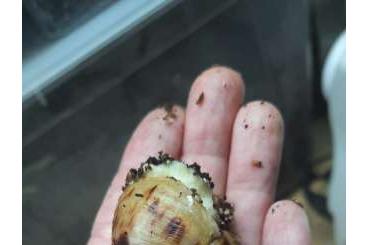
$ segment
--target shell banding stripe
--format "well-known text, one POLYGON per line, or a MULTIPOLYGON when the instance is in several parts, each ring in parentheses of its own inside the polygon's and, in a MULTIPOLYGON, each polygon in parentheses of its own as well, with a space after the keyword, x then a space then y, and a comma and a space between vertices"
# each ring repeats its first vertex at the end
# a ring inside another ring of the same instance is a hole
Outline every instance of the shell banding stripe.
MULTIPOLYGON (((164 164, 169 164, 176 160, 167 154, 160 152, 158 157, 149 157, 146 161, 142 163, 138 169, 130 169, 126 177, 125 184, 122 188, 123 191, 130 185, 137 181, 146 175, 148 172, 152 170, 152 166, 156 166, 164 164)), ((220 228, 225 230, 229 228, 229 224, 231 223, 233 219, 234 209, 233 205, 229 203, 224 199, 213 195, 213 208, 215 209, 218 216, 218 220, 216 220, 220 228)), ((207 186, 211 189, 215 188, 211 178, 208 173, 201 172, 201 167, 196 162, 190 165, 183 162, 180 163, 184 164, 188 168, 193 169, 193 176, 199 176, 207 186)), ((196 189, 190 188, 192 195, 193 199, 202 204, 201 196, 198 194, 196 189)), ((166 176, 173 179, 176 178, 170 176, 166 176)))

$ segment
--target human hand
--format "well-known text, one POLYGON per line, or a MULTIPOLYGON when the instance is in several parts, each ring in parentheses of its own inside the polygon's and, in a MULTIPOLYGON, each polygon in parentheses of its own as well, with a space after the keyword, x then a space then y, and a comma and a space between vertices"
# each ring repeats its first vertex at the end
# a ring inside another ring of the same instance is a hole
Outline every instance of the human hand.
POLYGON ((214 192, 218 195, 226 196, 228 201, 234 204, 235 208, 233 227, 242 244, 257 245, 306 245, 311 244, 308 220, 302 207, 292 201, 285 200, 274 203, 274 198, 282 150, 284 129, 282 115, 272 104, 262 101, 255 101, 241 107, 245 91, 244 82, 238 73, 228 68, 216 66, 205 71, 194 81, 189 95, 186 111, 178 106, 173 106, 170 113, 162 107, 149 113, 138 126, 132 136, 124 152, 120 166, 109 188, 97 215, 88 245, 110 245, 113 215, 126 175, 130 168, 136 168, 150 156, 156 155, 160 150, 188 163, 197 162, 205 172, 209 173, 215 184, 214 192))

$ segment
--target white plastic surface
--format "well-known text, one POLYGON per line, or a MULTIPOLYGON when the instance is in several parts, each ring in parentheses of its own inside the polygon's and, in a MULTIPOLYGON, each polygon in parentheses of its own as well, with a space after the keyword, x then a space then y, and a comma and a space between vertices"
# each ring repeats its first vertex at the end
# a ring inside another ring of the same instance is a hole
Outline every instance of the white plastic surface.
POLYGON ((336 245, 341 245, 346 244, 346 151, 345 153, 346 145, 346 60, 346 35, 344 31, 335 42, 328 56, 323 70, 322 79, 322 91, 328 103, 328 108, 332 134, 333 153, 332 160, 332 172, 329 189, 328 202, 328 206, 334 220, 333 222, 334 228, 334 237, 336 245))

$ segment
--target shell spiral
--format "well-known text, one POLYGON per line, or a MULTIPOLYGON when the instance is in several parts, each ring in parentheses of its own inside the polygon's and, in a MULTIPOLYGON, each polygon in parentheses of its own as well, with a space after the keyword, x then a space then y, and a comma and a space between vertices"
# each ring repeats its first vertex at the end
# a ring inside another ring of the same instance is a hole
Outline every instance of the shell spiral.
POLYGON ((227 231, 226 227, 231 221, 233 210, 230 204, 212 194, 213 185, 209 176, 200 172, 198 165, 188 165, 172 159, 162 153, 158 159, 150 158, 137 170, 131 170, 126 179, 126 184, 120 197, 115 211, 112 230, 112 245, 135 244, 200 244, 204 245, 211 244, 238 244, 231 233, 227 231))

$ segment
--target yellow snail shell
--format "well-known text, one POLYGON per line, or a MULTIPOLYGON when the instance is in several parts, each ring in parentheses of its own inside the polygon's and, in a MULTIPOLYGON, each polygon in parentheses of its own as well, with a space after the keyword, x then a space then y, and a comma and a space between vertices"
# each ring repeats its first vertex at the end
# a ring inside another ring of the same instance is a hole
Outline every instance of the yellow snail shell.
POLYGON ((199 244, 205 245, 228 244, 237 244, 232 234, 226 230, 232 219, 233 213, 233 207, 224 200, 215 196, 212 192, 213 184, 208 174, 201 173, 199 165, 195 164, 189 165, 171 158, 167 155, 160 153, 159 159, 151 157, 136 170, 131 168, 115 211, 112 230, 112 245, 133 244, 199 244))

